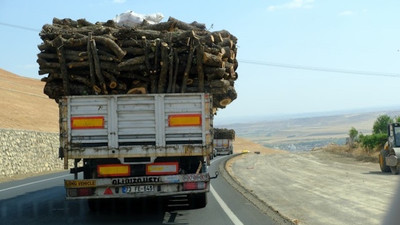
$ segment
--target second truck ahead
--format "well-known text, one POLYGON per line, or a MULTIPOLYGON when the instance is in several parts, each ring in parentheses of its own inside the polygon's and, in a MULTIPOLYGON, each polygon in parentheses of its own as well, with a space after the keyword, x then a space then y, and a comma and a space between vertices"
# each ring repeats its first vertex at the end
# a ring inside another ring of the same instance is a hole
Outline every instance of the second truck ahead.
POLYGON ((210 184, 210 177, 207 170, 208 156, 212 150, 212 126, 213 120, 211 96, 203 93, 181 93, 175 94, 108 95, 90 96, 70 96, 62 98, 59 103, 60 117, 60 157, 64 158, 64 166, 68 169, 68 160, 74 160, 74 166, 70 171, 76 175, 74 179, 65 181, 67 199, 89 199, 89 207, 94 208, 96 199, 119 198, 136 198, 166 196, 187 195, 189 204, 194 208, 205 207, 210 184), (83 172, 83 178, 78 176, 78 172, 83 172))
POLYGON ((235 138, 235 132, 233 129, 219 128, 215 128, 214 131, 214 142, 213 140, 214 150, 215 154, 218 155, 226 154, 228 155, 233 153, 233 142, 235 138))

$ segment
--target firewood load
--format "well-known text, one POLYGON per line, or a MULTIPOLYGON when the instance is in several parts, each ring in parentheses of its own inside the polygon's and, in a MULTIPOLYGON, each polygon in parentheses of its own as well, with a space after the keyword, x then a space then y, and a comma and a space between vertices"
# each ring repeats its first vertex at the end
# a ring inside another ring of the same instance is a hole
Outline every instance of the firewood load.
POLYGON ((225 30, 212 32, 206 30, 205 25, 195 22, 189 24, 170 17, 167 22, 155 24, 149 24, 145 21, 135 27, 119 26, 111 20, 93 24, 83 19, 75 20, 54 18, 52 25, 44 25, 39 35, 43 41, 38 47, 40 51, 37 61, 39 65, 39 75, 49 74, 41 80, 46 82, 44 93, 57 101, 61 97, 67 95, 141 94, 146 93, 190 93, 199 92, 213 94, 213 109, 224 108, 238 97, 234 88, 234 82, 238 77, 236 71, 238 64, 236 59, 237 47, 237 38, 225 30))
POLYGON ((235 130, 231 129, 221 128, 214 128, 214 139, 229 139, 234 140, 235 138, 235 130))

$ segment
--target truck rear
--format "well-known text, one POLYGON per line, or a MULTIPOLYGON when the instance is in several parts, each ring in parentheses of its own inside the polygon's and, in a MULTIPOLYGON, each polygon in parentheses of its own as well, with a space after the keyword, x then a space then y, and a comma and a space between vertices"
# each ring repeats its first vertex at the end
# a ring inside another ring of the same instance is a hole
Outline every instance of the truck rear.
POLYGON ((233 152, 233 148, 232 144, 233 140, 229 139, 214 139, 214 148, 216 152, 217 155, 226 154, 232 154, 233 152))
POLYGON ((66 195, 67 199, 89 199, 89 203, 96 199, 119 198, 134 198, 187 195, 192 205, 197 208, 204 207, 207 203, 206 193, 210 190, 210 177, 206 167, 209 162, 208 157, 212 150, 212 130, 213 120, 211 96, 204 93, 180 93, 178 94, 154 94, 69 96, 61 98, 59 102, 60 116, 60 157, 64 159, 64 168, 68 168, 69 160, 74 160, 74 166, 70 171, 75 175, 73 180, 65 180, 66 195), (84 176, 77 176, 81 171, 84 176))
POLYGON ((233 129, 221 128, 215 128, 214 130, 213 128, 214 134, 214 138, 213 143, 214 149, 217 155, 226 154, 232 154, 233 152, 233 142, 235 138, 235 132, 233 129))

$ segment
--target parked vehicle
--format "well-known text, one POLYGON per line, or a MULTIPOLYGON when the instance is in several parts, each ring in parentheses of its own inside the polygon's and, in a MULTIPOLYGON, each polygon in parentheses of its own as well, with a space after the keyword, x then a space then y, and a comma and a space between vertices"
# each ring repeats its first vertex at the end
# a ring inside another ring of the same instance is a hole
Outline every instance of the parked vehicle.
POLYGON ((400 123, 393 123, 388 125, 388 139, 384 146, 384 149, 380 152, 379 156, 379 160, 380 168, 382 172, 392 172, 392 174, 397 174, 399 173, 400 165, 400 123))

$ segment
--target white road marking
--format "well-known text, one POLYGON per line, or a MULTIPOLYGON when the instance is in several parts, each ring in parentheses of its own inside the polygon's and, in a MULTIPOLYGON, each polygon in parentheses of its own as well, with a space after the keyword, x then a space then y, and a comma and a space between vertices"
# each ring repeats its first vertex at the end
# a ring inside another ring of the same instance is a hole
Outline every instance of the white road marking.
MULTIPOLYGON (((217 201, 221 207, 227 215, 235 225, 243 225, 243 224, 239 219, 231 210, 218 194, 215 190, 211 184, 210 185, 210 191, 214 196, 217 201)), ((216 159, 215 159, 210 163, 215 163, 215 162, 220 160, 228 156, 223 156, 225 157, 220 157, 216 159)))
MULTIPOLYGON (((210 186, 210 190, 213 195, 221 207, 227 215, 235 225, 244 225, 239 219, 231 210, 218 194, 215 190, 211 184, 210 186)), ((5 191, 14 189, 35 184, 44 182, 57 179, 64 177, 70 176, 70 174, 65 174, 67 175, 63 175, 56 177, 50 178, 32 182, 11 187, 0 190, 0 192, 4 192, 5 191)), ((221 159, 225 157, 222 157, 216 160, 213 160, 213 162, 219 161, 221 159)))
POLYGON ((0 192, 1 192, 14 189, 35 184, 48 181, 61 178, 63 177, 70 176, 70 174, 66 174, 68 175, 64 175, 56 177, 45 179, 41 180, 28 183, 15 186, 7 188, 0 190, 0 192))
POLYGON ((238 218, 231 210, 222 199, 214 189, 211 184, 210 186, 210 190, 221 207, 227 215, 235 225, 243 225, 243 224, 238 218))

